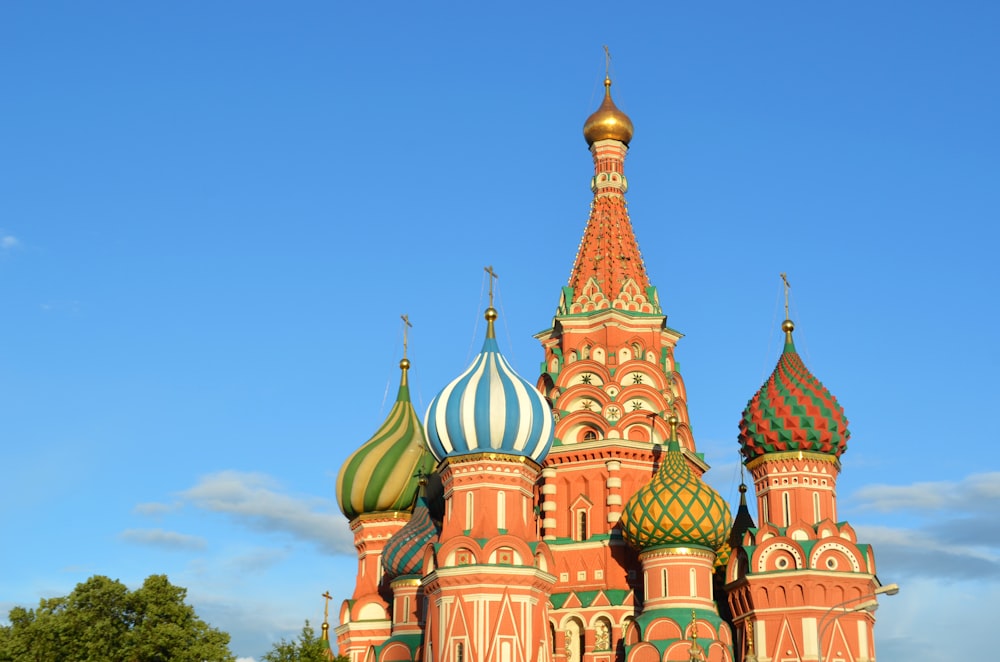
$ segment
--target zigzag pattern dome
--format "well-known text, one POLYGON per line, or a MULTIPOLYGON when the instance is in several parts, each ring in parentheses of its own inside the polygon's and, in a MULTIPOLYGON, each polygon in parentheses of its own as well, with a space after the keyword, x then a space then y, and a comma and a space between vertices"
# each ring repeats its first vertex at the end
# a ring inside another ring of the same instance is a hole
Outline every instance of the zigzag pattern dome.
POLYGON ((620 521, 624 537, 632 547, 640 551, 671 545, 696 545, 718 551, 726 542, 732 521, 728 506, 723 498, 692 471, 676 440, 671 440, 658 471, 651 481, 641 488, 626 502, 620 521))
POLYGON ((792 339, 793 323, 787 319, 782 326, 786 334, 785 347, 774 371, 744 409, 740 424, 739 439, 743 456, 748 460, 770 453, 789 451, 806 451, 828 454, 839 458, 846 450, 849 437, 848 423, 843 409, 836 399, 805 366, 795 349, 792 339))
POLYGON ((526 457, 540 464, 553 443, 554 421, 549 404, 533 385, 518 375, 499 351, 493 328, 496 312, 492 307, 486 311, 487 335, 481 352, 467 369, 440 392, 432 401, 424 418, 430 450, 439 461, 445 458, 484 452, 493 452, 526 457))
POLYGON ((350 520, 367 513, 399 511, 410 511, 417 493, 419 475, 430 473, 434 467, 434 461, 426 446, 425 435, 418 416, 410 400, 407 377, 410 362, 404 358, 400 363, 402 377, 396 400, 386 419, 373 437, 352 454, 342 466, 337 478, 336 495, 342 512, 350 520))
POLYGON ((421 570, 422 552, 426 545, 437 537, 439 532, 431 517, 427 504, 423 496, 418 496, 411 519, 389 539, 383 551, 381 562, 387 575, 393 577, 415 574, 421 570))

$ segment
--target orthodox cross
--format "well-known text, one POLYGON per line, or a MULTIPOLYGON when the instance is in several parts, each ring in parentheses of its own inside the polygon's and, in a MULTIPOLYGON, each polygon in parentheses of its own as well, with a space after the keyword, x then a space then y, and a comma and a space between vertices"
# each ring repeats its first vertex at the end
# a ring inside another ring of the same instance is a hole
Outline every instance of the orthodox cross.
POLYGON ((494 281, 498 278, 498 274, 496 274, 491 265, 490 266, 484 267, 484 271, 489 274, 490 281, 489 290, 489 294, 490 308, 494 307, 493 306, 494 295, 493 291, 494 287, 494 281))
POLYGON ((604 45, 603 48, 605 52, 606 66, 606 78, 609 78, 610 62, 611 57, 608 45, 604 45))
POLYGON ((407 314, 404 314, 400 316, 404 324, 403 331, 403 358, 407 358, 407 329, 412 327, 407 314))
POLYGON ((790 285, 786 273, 781 273, 780 276, 782 280, 784 285, 785 315, 785 319, 789 319, 789 293, 790 285))
POLYGON ((321 597, 325 598, 324 611, 324 622, 328 621, 328 609, 329 601, 333 598, 327 590, 321 597))

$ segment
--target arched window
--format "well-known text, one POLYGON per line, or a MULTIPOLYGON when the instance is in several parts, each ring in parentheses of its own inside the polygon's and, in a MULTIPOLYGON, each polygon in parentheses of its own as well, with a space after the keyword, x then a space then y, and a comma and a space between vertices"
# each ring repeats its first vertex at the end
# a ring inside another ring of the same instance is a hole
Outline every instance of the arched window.
POLYGON ((587 430, 583 436, 583 441, 590 441, 597 440, 598 437, 596 432, 593 430, 587 430))
POLYGON ((814 521, 818 523, 821 519, 821 512, 819 496, 818 492, 814 492, 813 495, 814 521))
POLYGON ((474 493, 470 491, 466 493, 466 514, 465 529, 470 531, 473 527, 474 517, 474 493))
POLYGON ((588 539, 588 526, 587 513, 584 509, 577 512, 577 535, 576 540, 583 541, 588 539))
POLYGON ((782 502, 784 521, 784 526, 790 526, 790 497, 787 491, 782 494, 782 502))
POLYGON ((460 642, 456 643, 455 652, 455 658, 456 662, 464 662, 464 644, 460 642))

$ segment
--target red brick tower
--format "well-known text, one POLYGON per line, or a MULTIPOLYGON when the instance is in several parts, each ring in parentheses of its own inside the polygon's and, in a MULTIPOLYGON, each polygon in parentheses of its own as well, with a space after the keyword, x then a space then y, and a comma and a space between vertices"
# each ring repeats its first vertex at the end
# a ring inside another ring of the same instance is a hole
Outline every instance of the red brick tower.
POLYGON ((826 388, 806 369, 792 341, 793 322, 784 320, 785 346, 776 368, 745 409, 740 425, 740 440, 745 465, 753 477, 760 524, 747 530, 727 565, 727 594, 738 636, 737 660, 770 660, 870 662, 875 659, 872 610, 876 594, 886 592, 875 575, 874 555, 870 546, 859 542, 852 526, 836 518, 836 483, 849 434, 843 409, 826 388))
POLYGON ((665 419, 674 415, 679 421, 677 436, 686 458, 698 476, 708 467, 696 453, 688 416, 684 384, 674 360, 674 348, 682 334, 668 327, 654 287, 650 284, 624 201, 627 187, 623 164, 633 132, 632 121, 611 101, 611 80, 606 78, 604 103, 585 122, 584 133, 594 160, 591 211, 567 286, 563 288, 552 328, 537 335, 545 350, 545 364, 538 386, 552 404, 556 419, 556 440, 544 464, 540 492, 541 534, 554 554, 557 583, 553 589, 554 655, 559 662, 610 662, 621 652, 624 631, 635 614, 642 587, 637 556, 624 542, 617 526, 624 502, 651 478, 669 434, 665 419))

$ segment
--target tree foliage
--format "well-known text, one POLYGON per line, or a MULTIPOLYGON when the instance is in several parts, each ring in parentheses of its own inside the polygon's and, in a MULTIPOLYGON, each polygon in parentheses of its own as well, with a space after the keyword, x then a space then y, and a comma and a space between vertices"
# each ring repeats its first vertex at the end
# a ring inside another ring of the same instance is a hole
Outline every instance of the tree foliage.
POLYGON ((131 592, 121 582, 102 576, 95 576, 78 585, 68 596, 41 600, 37 609, 12 608, 9 615, 10 626, 0 626, 0 662, 32 662, 66 660, 85 662, 231 662, 235 660, 228 648, 230 635, 211 627, 197 616, 193 608, 185 603, 186 589, 171 584, 165 575, 150 575, 140 588, 131 592))
POLYGON ((273 645, 272 649, 261 657, 262 662, 329 662, 333 660, 337 662, 348 662, 349 658, 345 656, 333 657, 329 643, 318 637, 307 619, 297 639, 291 641, 283 639, 273 645))

